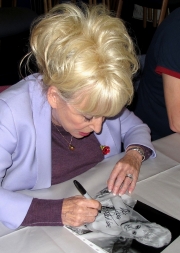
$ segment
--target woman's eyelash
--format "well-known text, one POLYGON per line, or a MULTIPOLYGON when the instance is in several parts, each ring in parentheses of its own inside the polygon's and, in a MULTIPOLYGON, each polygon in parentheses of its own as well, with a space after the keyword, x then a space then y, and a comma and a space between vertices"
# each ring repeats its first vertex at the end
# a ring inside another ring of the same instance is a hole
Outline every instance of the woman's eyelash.
POLYGON ((84 116, 85 121, 91 122, 90 121, 94 118, 92 117, 93 118, 88 118, 84 116))

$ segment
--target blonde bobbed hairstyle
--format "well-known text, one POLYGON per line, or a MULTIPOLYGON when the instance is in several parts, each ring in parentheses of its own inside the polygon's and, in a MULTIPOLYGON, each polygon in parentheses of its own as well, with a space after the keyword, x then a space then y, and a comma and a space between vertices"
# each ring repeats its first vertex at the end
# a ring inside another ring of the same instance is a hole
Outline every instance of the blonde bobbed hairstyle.
POLYGON ((67 102, 78 106, 84 99, 86 101, 81 109, 83 113, 95 116, 101 116, 112 117, 119 113, 124 106, 132 101, 133 93, 132 77, 138 68, 138 63, 134 48, 133 43, 123 23, 120 19, 113 17, 103 5, 97 5, 90 8, 83 4, 81 9, 73 4, 59 4, 52 9, 45 16, 38 19, 33 26, 30 39, 31 53, 35 57, 39 70, 43 77, 43 82, 47 88, 52 85, 57 88, 61 97, 67 102))

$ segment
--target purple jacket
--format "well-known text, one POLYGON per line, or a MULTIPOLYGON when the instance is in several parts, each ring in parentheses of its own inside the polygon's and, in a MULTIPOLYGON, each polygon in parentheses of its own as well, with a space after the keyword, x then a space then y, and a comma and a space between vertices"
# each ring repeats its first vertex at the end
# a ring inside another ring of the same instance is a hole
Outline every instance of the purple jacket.
MULTIPOLYGON (((41 75, 35 74, 30 76, 14 85, 0 94, 0 180, 1 184, 0 191, 0 221, 6 226, 13 229, 17 228, 22 222, 28 210, 33 198, 16 191, 27 189, 31 190, 38 189, 47 188, 51 186, 51 108, 46 98, 46 94, 42 92, 41 79, 41 75)), ((102 132, 95 135, 101 144, 110 146, 111 150, 111 154, 104 157, 117 154, 121 152, 121 142, 124 142, 124 146, 126 147, 134 143, 146 146, 153 150, 153 157, 155 157, 155 152, 150 140, 149 128, 138 118, 131 112, 126 109, 116 119, 104 121, 102 132)))

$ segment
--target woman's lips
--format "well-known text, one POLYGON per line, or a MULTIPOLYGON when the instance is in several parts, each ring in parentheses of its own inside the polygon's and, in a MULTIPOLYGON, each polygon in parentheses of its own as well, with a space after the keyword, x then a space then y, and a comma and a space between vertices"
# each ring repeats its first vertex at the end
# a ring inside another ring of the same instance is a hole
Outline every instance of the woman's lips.
POLYGON ((86 133, 82 132, 79 132, 79 135, 83 136, 87 136, 91 133, 90 132, 86 133))

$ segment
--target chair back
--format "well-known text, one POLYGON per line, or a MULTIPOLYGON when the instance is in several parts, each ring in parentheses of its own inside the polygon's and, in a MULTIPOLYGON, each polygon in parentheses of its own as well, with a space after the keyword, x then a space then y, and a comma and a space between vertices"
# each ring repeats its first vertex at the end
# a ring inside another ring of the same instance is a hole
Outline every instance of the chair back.
POLYGON ((152 20, 153 24, 153 27, 155 27, 159 26, 162 21, 163 21, 167 14, 168 8, 168 6, 169 0, 135 0, 135 4, 139 5, 143 7, 143 27, 146 28, 147 24, 147 20, 152 20), (158 18, 158 11, 156 10, 160 10, 159 19, 158 18))
MULTIPOLYGON (((108 9, 114 11, 116 13, 116 17, 120 17, 121 15, 122 8, 123 2, 123 0, 104 0, 100 1, 94 0, 89 0, 88 3, 91 7, 91 5, 96 5, 97 3, 101 3, 107 6, 108 9)), ((44 12, 47 13, 52 7, 61 2, 62 1, 57 0, 51 1, 53 0, 44 0, 44 12)), ((71 0, 72 3, 76 4, 80 1, 76 0, 71 0)))
POLYGON ((10 86, 7 85, 5 86, 0 86, 0 92, 1 92, 5 90, 11 86, 9 85, 10 86))

